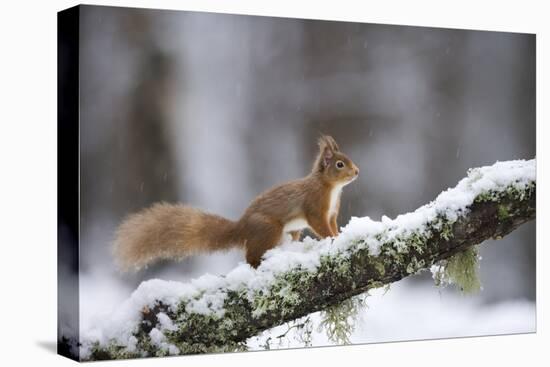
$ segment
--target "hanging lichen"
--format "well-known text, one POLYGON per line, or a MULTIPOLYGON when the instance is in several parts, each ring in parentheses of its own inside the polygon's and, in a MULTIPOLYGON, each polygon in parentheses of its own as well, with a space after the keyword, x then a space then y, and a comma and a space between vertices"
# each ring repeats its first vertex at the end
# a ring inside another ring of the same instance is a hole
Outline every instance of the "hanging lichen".
POLYGON ((311 347, 312 345, 313 324, 311 321, 310 317, 308 316, 303 322, 298 324, 297 329, 296 336, 296 340, 300 342, 305 346, 303 347, 311 347))
POLYGON ((286 324, 287 329, 284 333, 272 338, 271 336, 266 340, 264 346, 263 344, 264 349, 270 349, 274 345, 279 348, 284 345, 282 344, 285 339, 290 347, 289 333, 294 330, 294 339, 305 347, 309 347, 312 346, 313 323, 312 323, 310 315, 293 321, 286 324))
POLYGON ((470 294, 478 292, 481 290, 481 285, 478 274, 480 256, 479 258, 477 246, 473 246, 457 254, 446 260, 442 261, 437 265, 432 267, 433 277, 436 285, 441 286, 445 286, 449 284, 454 284, 465 294, 470 294))
POLYGON ((338 304, 321 311, 321 321, 317 330, 320 332, 324 330, 329 340, 337 344, 350 344, 350 337, 354 330, 359 312, 363 307, 366 307, 366 298, 369 293, 366 293, 347 299, 338 304))

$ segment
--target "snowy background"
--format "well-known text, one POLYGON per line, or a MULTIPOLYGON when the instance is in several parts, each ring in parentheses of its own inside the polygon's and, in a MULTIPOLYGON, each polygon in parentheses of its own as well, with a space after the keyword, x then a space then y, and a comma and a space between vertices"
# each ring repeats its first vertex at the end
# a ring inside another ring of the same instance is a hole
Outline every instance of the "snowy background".
MULTIPOLYGON (((179 263, 160 263, 134 275, 118 273, 108 250, 115 228, 124 215, 160 200, 185 202, 236 220, 254 196, 274 184, 306 175, 316 152, 315 141, 320 132, 331 134, 361 169, 361 177, 344 191, 339 222, 343 226, 352 215, 376 218, 413 211, 465 176, 467 168, 535 155, 535 38, 531 35, 195 13, 84 7, 81 26, 81 228, 80 323, 84 330, 127 298, 141 281, 154 278, 184 281, 207 273, 225 274, 245 259, 239 251, 191 258, 179 263)), ((477 296, 462 296, 451 289, 435 289, 429 273, 396 283, 384 296, 382 290, 371 293, 351 341, 372 342, 535 331, 535 224, 529 223, 500 241, 482 246, 481 276, 484 290, 477 296)), ((314 334, 314 346, 328 343, 323 333, 314 334)), ((271 333, 280 336, 284 328, 271 333)))

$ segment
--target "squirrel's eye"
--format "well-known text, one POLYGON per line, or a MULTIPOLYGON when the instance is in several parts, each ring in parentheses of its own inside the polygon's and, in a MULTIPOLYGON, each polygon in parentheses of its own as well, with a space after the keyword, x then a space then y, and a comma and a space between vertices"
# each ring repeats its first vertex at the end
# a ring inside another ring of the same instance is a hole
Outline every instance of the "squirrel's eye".
POLYGON ((336 167, 339 169, 342 169, 343 168, 345 164, 341 161, 337 161, 336 163, 336 167))

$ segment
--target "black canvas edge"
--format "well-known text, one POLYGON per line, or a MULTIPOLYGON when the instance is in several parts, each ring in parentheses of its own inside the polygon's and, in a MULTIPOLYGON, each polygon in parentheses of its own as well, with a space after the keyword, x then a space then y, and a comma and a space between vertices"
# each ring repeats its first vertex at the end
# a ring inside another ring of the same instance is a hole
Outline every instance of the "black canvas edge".
POLYGON ((57 218, 58 223, 57 248, 57 288, 58 292, 57 301, 57 353, 74 360, 79 361, 79 350, 78 345, 80 332, 79 327, 79 129, 79 63, 80 7, 76 6, 57 13, 57 157, 57 203, 58 207, 57 218))

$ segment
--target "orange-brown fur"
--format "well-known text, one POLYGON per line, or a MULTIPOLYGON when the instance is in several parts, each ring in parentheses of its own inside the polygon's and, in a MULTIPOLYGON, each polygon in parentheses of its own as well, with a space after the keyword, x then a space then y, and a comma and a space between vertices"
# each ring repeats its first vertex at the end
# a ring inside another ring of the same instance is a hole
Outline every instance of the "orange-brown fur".
MULTIPOLYGON (((270 189, 256 197, 238 221, 232 221, 185 205, 160 203, 129 216, 120 226, 117 231, 113 250, 120 266, 125 270, 132 268, 138 269, 157 259, 177 259, 199 253, 205 253, 237 247, 245 248, 247 262, 255 267, 259 266, 263 254, 280 243, 285 232, 285 225, 304 222, 320 238, 338 235, 337 219, 340 202, 339 190, 331 212, 331 192, 337 186, 341 187, 355 179, 359 172, 357 166, 345 155, 341 153, 334 139, 329 136, 322 136, 319 140, 319 152, 310 174, 304 178, 288 182, 270 189)), ((300 237, 301 229, 290 228, 288 232, 295 241, 300 237)))

